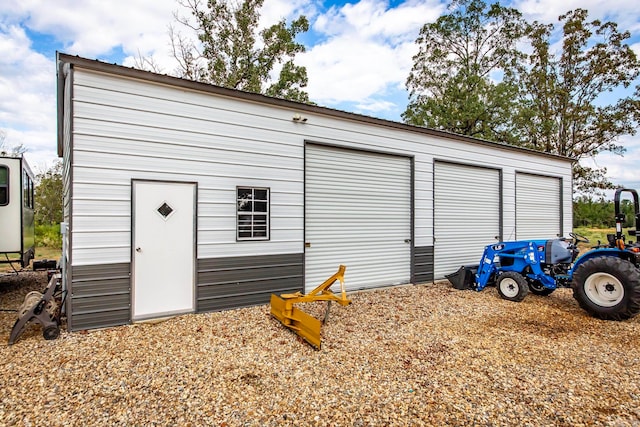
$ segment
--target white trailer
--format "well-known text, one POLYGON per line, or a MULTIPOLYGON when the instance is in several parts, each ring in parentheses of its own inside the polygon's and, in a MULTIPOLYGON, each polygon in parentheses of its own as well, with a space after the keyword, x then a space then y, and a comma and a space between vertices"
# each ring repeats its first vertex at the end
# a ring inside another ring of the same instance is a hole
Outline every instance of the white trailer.
POLYGON ((34 258, 35 250, 34 199, 34 176, 29 166, 24 158, 0 157, 0 263, 20 263, 23 268, 34 258))

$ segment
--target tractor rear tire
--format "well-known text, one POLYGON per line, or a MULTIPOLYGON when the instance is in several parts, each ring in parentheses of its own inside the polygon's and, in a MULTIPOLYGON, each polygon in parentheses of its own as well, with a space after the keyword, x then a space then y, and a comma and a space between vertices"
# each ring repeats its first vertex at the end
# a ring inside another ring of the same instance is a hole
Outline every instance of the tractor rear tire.
POLYGON ((573 275, 572 287, 574 297, 582 308, 592 316, 600 319, 620 321, 634 317, 640 312, 640 270, 634 266, 631 262, 615 256, 604 256, 591 259, 578 266, 573 275))
POLYGON ((529 289, 526 279, 519 273, 511 271, 507 271, 499 275, 496 282, 496 287, 497 285, 499 295, 504 299, 515 302, 519 302, 523 300, 528 293, 529 289))
POLYGON ((530 280, 528 281, 529 291, 532 293, 536 295, 543 296, 547 296, 554 292, 556 290, 554 289, 546 288, 540 281, 536 280, 530 280))

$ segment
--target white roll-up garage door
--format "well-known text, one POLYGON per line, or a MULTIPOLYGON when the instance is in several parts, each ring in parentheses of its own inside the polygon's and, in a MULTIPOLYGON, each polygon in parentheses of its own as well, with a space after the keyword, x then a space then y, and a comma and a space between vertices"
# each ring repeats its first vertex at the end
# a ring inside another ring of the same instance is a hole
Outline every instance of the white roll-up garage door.
POLYGON ((411 163, 410 158, 308 144, 306 148, 305 180, 305 288, 308 292, 336 272, 340 264, 346 265, 345 285, 351 290, 405 283, 410 281, 411 217, 411 163))
POLYGON ((485 246, 496 242, 496 237, 500 235, 501 212, 500 175, 499 170, 442 162, 434 162, 434 277, 438 279, 456 271, 461 265, 478 264, 485 246))
POLYGON ((545 239, 554 238, 561 234, 561 182, 560 178, 520 173, 516 173, 516 236, 517 240, 528 239, 545 239))

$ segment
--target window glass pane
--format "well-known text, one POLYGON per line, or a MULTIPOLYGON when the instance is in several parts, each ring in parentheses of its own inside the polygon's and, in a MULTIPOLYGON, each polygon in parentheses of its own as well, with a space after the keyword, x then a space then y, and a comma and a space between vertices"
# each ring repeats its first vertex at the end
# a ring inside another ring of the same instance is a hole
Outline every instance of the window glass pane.
POLYGON ((28 180, 29 182, 29 178, 26 172, 26 171, 23 170, 23 206, 28 207, 28 203, 29 203, 28 199, 29 191, 28 192, 29 185, 28 180))
POLYGON ((248 225, 250 226, 252 222, 252 216, 250 215, 239 215, 238 218, 238 224, 242 226, 243 225, 248 225))
POLYGON ((237 207, 238 211, 249 212, 253 210, 252 198, 252 189, 238 188, 237 191, 237 207))
POLYGON ((238 211, 243 212, 251 212, 253 209, 253 202, 249 200, 240 200, 239 198, 238 203, 238 211))
POLYGON ((237 197, 239 200, 242 199, 252 199, 252 189, 250 188, 238 188, 237 191, 237 197))
POLYGON ((30 181, 30 190, 29 194, 30 204, 30 208, 34 209, 34 183, 31 179, 30 181))
POLYGON ((255 230, 254 233, 254 237, 267 237, 267 234, 266 229, 264 230, 255 230))
POLYGON ((257 212, 267 212, 267 202, 254 202, 254 211, 257 212))
POLYGON ((254 224, 259 225, 266 225, 267 221, 267 216, 265 215, 261 215, 257 214, 253 216, 253 218, 254 224))
POLYGON ((7 166, 0 166, 0 205, 7 205, 9 201, 8 198, 8 184, 9 174, 7 166))
POLYGON ((255 199, 258 200, 267 201, 268 199, 268 195, 267 197, 268 191, 269 190, 263 189, 255 189, 255 199))
POLYGON ((251 235, 252 231, 250 227, 241 227, 238 232, 239 237, 251 237, 251 235))

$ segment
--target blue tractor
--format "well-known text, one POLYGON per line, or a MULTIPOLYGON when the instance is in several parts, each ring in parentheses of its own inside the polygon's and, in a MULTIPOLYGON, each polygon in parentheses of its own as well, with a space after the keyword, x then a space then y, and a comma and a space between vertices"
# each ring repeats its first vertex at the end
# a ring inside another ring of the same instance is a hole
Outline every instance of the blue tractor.
POLYGON ((615 234, 608 235, 608 244, 599 244, 579 257, 577 244, 581 242, 589 243, 588 239, 575 233, 570 233, 571 239, 529 240, 496 243, 486 246, 479 265, 461 267, 456 273, 446 276, 455 288, 482 291, 487 285, 495 284, 501 297, 511 301, 521 302, 529 292, 539 295, 548 295, 560 287, 572 287, 575 300, 592 316, 607 320, 623 320, 636 316, 640 311, 640 214, 638 192, 628 189, 617 189, 614 197, 616 228, 615 234), (635 241, 626 242, 621 229, 626 219, 620 208, 620 197, 623 192, 628 192, 632 195, 635 209, 635 230, 629 230, 629 235, 635 237, 635 241))

